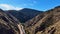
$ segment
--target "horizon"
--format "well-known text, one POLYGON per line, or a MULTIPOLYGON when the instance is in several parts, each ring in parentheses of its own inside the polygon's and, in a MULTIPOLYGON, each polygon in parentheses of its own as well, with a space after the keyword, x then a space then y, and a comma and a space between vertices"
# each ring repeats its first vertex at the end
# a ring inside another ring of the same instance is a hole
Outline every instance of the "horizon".
POLYGON ((23 0, 8 0, 10 1, 6 0, 0 0, 0 8, 4 10, 20 10, 24 8, 28 8, 37 10, 41 11, 45 11, 56 7, 56 6, 60 6, 60 0, 25 0, 27 1, 23 0))
MULTIPOLYGON (((43 11, 44 12, 55 8, 59 8, 60 6, 57 6, 50 9, 46 10, 40 10, 34 9, 32 10, 43 11)), ((31 8, 23 8, 19 9, 8 9, 11 10, 16 10, 17 11, 25 9, 33 9, 31 8)), ((1 9, 0 7, 1 10, 5 10, 3 9, 1 9)), ((8 11, 7 9, 6 11, 8 11)))

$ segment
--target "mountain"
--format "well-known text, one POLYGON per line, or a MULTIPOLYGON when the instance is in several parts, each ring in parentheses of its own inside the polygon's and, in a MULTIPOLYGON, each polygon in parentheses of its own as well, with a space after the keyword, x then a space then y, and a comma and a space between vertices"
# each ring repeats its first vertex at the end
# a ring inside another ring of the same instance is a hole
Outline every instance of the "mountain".
POLYGON ((0 9, 0 34, 60 34, 60 6, 58 6, 54 8, 43 12, 43 11, 34 10, 34 9, 25 8, 21 10, 17 10, 19 11, 15 10, 10 10, 4 11, 0 9), (21 22, 22 22, 22 23, 21 24, 21 22), (23 23, 25 24, 22 24, 23 23))
POLYGON ((35 10, 33 9, 25 8, 23 9, 18 11, 14 10, 8 10, 7 12, 11 14, 18 19, 19 19, 20 22, 24 23, 29 20, 33 18, 39 14, 44 13, 41 11, 35 10))
POLYGON ((18 20, 19 19, 17 19, 13 16, 5 12, 1 9, 0 10, 0 34, 24 34, 26 33, 22 30, 24 30, 22 25, 21 24, 18 20))
POLYGON ((25 29, 27 34, 60 34, 60 6, 58 6, 50 10, 46 11, 43 13, 38 15, 25 23, 25 29))

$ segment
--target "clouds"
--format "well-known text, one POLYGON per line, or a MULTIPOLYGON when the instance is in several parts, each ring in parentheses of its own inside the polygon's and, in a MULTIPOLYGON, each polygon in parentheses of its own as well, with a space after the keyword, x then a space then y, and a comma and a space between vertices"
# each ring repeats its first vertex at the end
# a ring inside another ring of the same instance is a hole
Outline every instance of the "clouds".
POLYGON ((0 4, 0 8, 4 10, 18 10, 28 7, 32 7, 36 5, 37 1, 35 0, 29 0, 23 3, 22 2, 19 4, 13 4, 15 5, 14 7, 12 3, 10 6, 10 3, 4 4, 5 3, 0 4), (16 5, 17 5, 17 6, 16 7, 16 5), (21 7, 18 7, 19 6, 21 7))
POLYGON ((22 8, 11 6, 13 5, 5 4, 0 4, 0 8, 4 10, 18 10, 22 9, 22 8))

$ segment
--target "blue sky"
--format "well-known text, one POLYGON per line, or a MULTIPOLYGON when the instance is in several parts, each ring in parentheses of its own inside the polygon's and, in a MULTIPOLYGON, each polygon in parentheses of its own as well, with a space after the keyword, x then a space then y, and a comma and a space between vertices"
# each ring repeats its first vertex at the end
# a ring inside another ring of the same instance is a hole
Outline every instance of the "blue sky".
POLYGON ((13 10, 11 9, 18 10, 24 8, 29 8, 38 10, 42 10, 43 11, 48 10, 57 6, 60 6, 60 0, 0 0, 0 8, 4 10, 13 10))

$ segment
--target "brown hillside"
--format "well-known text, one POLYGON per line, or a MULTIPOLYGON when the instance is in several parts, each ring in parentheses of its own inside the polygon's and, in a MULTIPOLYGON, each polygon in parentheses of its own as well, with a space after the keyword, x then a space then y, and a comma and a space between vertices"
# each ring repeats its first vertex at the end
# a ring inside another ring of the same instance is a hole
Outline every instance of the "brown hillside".
POLYGON ((26 27, 25 28, 26 32, 31 34, 60 34, 60 7, 59 6, 55 8, 47 11, 37 16, 30 20, 25 23, 26 27), (29 32, 27 32, 27 31, 28 31, 29 32))
POLYGON ((23 31, 21 32, 22 29, 22 25, 21 24, 16 18, 11 15, 4 12, 4 11, 0 9, 0 34, 21 34, 23 32, 25 34, 23 31))

